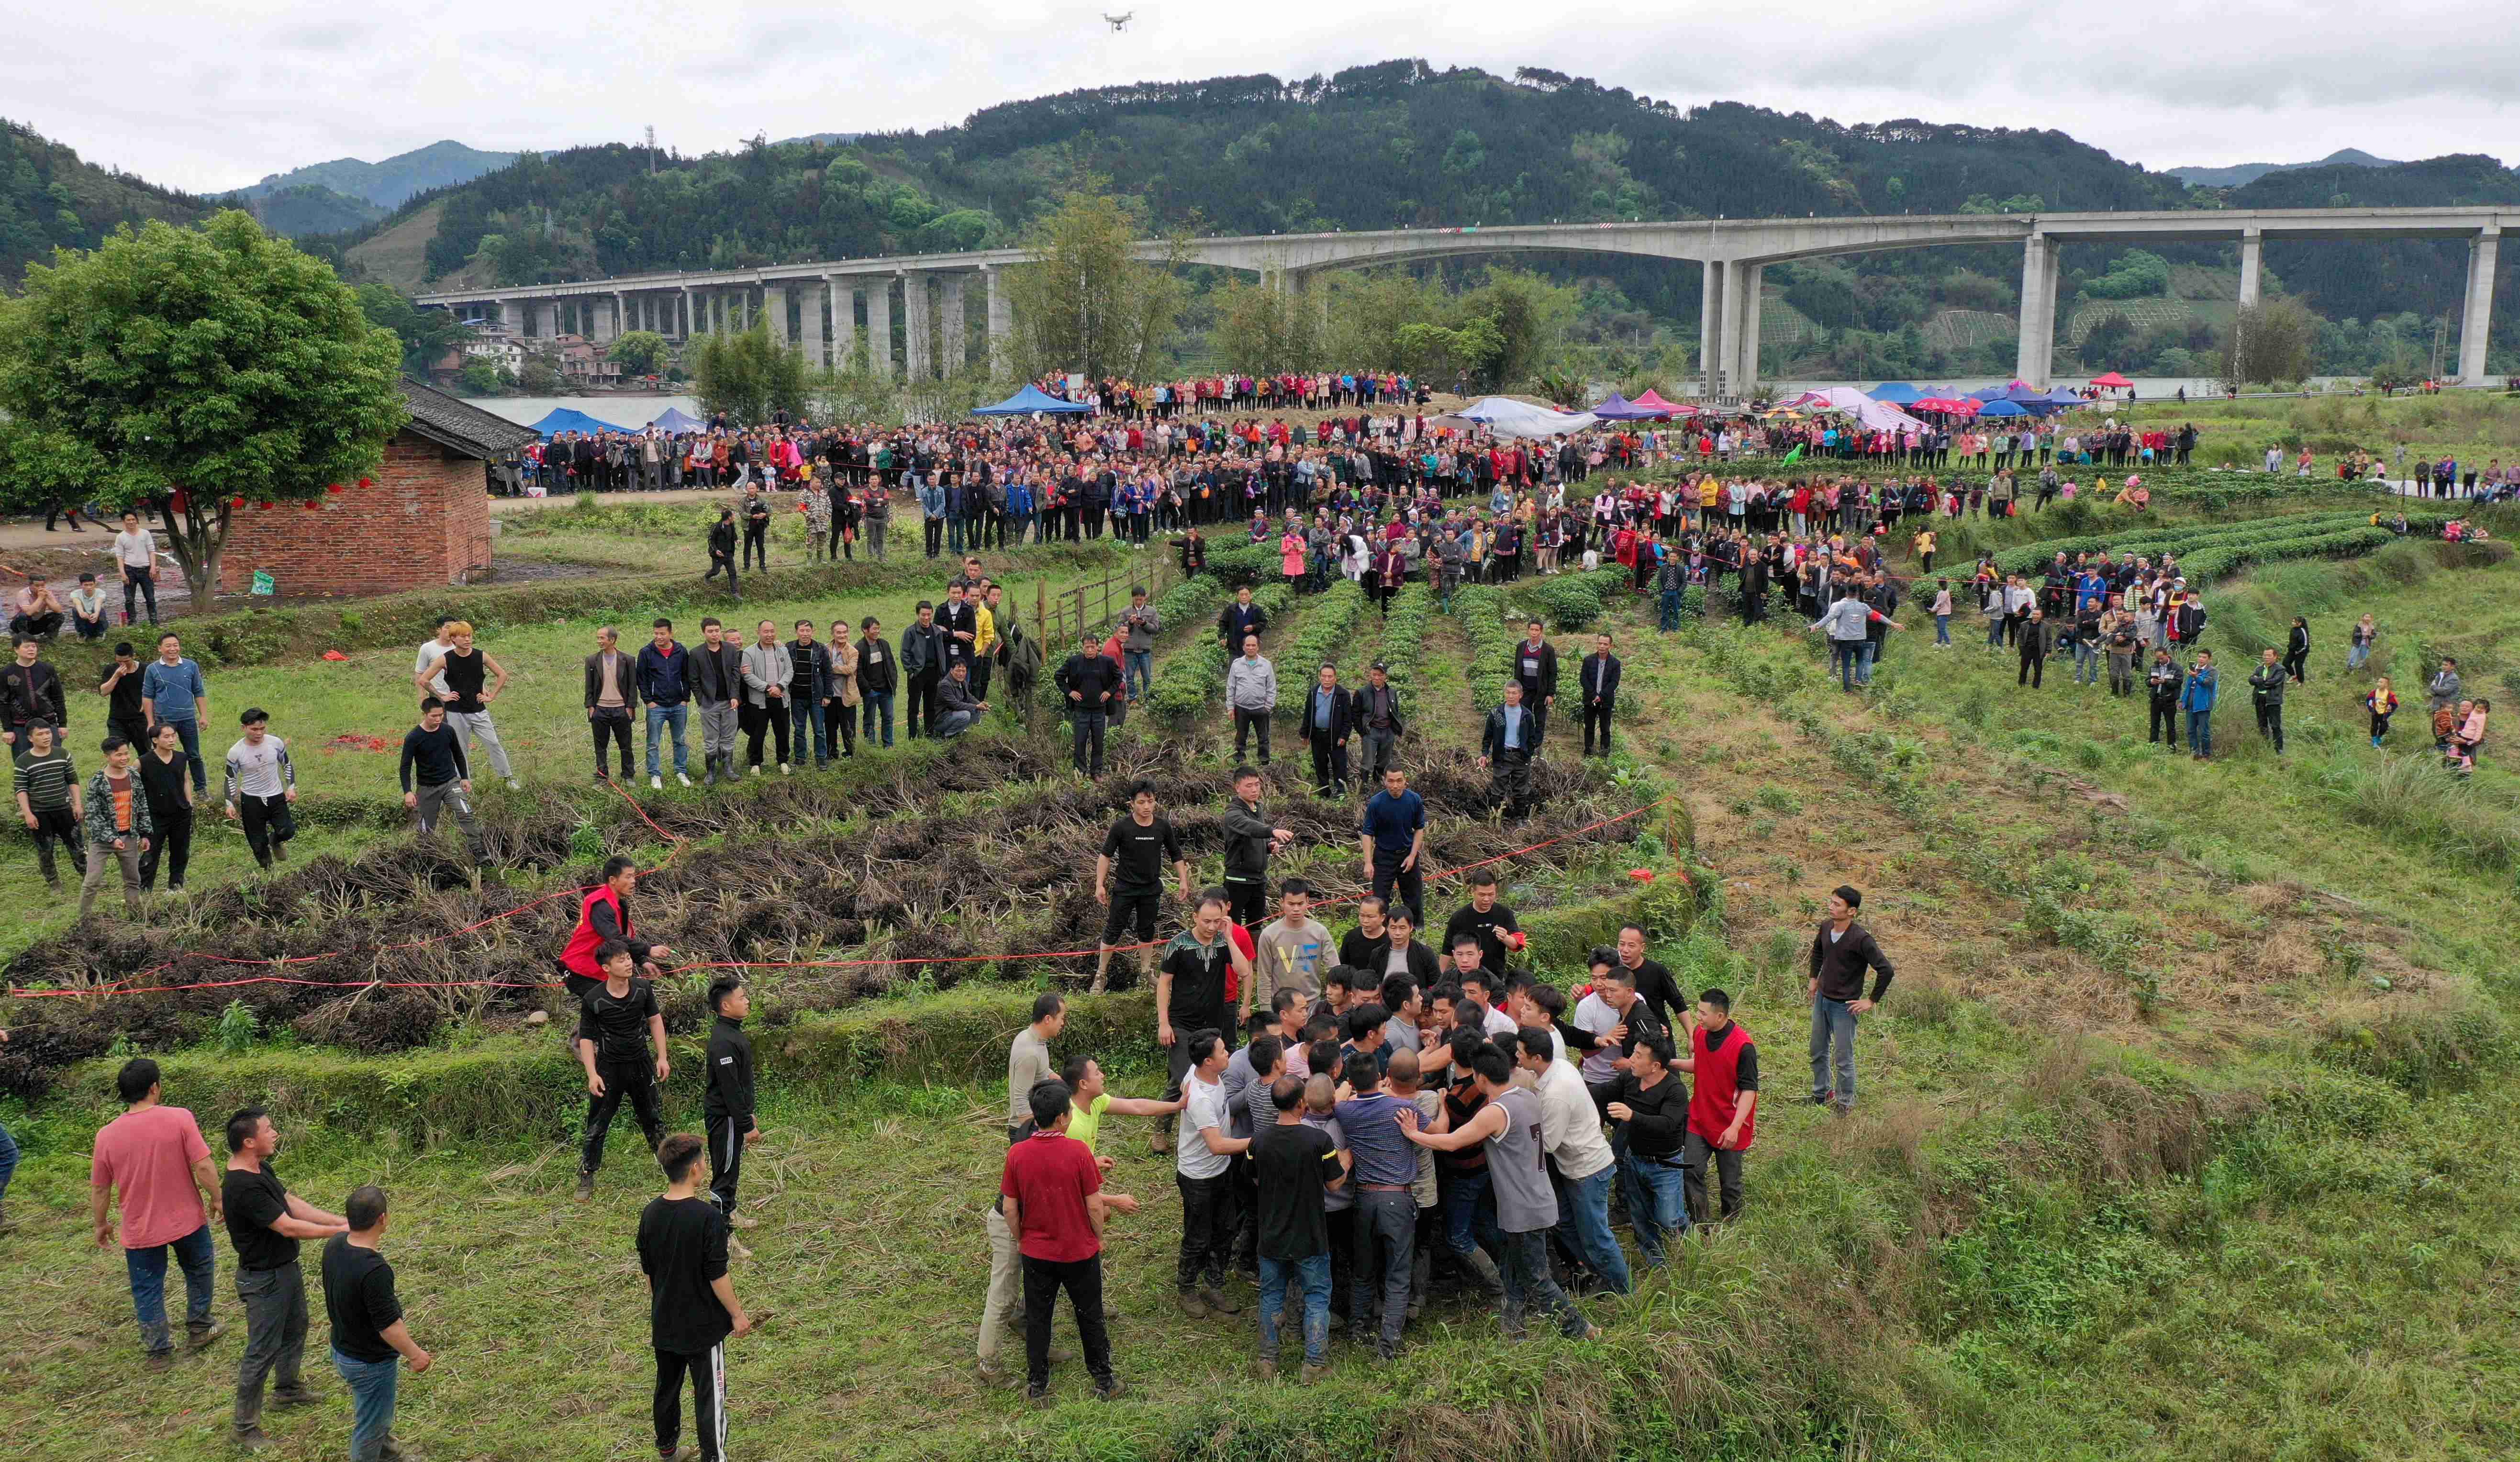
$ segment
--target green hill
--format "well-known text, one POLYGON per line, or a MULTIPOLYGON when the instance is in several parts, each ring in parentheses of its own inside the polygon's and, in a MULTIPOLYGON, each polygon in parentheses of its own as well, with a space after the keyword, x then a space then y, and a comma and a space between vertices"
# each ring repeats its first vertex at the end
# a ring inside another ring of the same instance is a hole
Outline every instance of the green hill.
POLYGON ((385 208, 396 208, 419 193, 463 183, 515 162, 518 153, 480 151, 449 139, 375 162, 345 158, 267 176, 242 194, 256 198, 312 184, 385 208))
POLYGON ((118 225, 159 218, 184 224, 204 217, 212 209, 209 202, 83 161, 72 149, 51 141, 17 123, 0 120, 0 284, 14 286, 29 262, 47 261, 56 248, 93 248, 118 225))
POLYGON ((220 200, 251 210, 268 230, 292 237, 345 232, 383 217, 386 210, 363 199, 345 195, 319 184, 305 183, 258 194, 236 194, 220 200))

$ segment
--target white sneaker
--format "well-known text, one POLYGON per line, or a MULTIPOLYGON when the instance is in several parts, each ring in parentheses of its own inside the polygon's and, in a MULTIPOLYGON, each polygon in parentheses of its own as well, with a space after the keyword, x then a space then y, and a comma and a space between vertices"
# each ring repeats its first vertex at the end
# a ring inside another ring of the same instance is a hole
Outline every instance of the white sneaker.
POLYGON ((779 773, 783 776, 787 776, 791 774, 791 767, 789 763, 783 762, 778 765, 779 773))
POLYGON ((652 775, 648 780, 652 790, 661 790, 663 784, 660 776, 652 775))
POLYGON ((688 788, 693 785, 687 774, 678 771, 676 774, 676 780, 683 787, 688 788))
POLYGON ((511 777, 506 780, 506 786, 511 792, 521 791, 520 783, 515 777, 511 777))
POLYGON ((758 777, 762 775, 762 767, 756 763, 747 767, 747 775, 751 777, 758 777))

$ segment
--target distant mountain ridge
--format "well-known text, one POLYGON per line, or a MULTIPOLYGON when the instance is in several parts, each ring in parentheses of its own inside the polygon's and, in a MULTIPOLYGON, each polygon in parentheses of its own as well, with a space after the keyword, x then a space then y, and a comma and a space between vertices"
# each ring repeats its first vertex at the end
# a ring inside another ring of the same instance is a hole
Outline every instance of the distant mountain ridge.
POLYGON ((2357 149, 2346 148, 2315 162, 2278 163, 2248 163, 2220 167, 2187 166, 2165 169, 2166 173, 2195 187, 2239 187, 2252 183, 2269 174, 2330 166, 2388 167, 2402 165, 2400 160, 2386 160, 2357 149))
POLYGON ((250 187, 236 192, 250 199, 312 184, 391 211, 422 192, 464 183, 514 163, 519 153, 479 151, 450 139, 373 162, 346 158, 270 175, 250 187))

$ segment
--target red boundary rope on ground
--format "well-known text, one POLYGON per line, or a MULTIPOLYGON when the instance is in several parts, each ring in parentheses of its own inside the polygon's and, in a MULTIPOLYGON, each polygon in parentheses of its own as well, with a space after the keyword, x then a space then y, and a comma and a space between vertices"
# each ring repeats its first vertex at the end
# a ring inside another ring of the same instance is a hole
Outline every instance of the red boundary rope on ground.
MULTIPOLYGON (((233 965, 297 966, 364 951, 341 951, 259 959, 194 952, 112 984, 91 988, 40 989, 10 987, 8 995, 16 999, 186 992, 270 984, 324 985, 345 988, 556 988, 556 982, 486 981, 374 982, 328 982, 274 974, 224 981, 154 985, 132 983, 161 974, 189 958, 233 965)), ((843 968, 905 964, 978 963, 1087 957, 1100 953, 1098 948, 934 957, 864 957, 836 960, 698 962, 676 966, 666 973, 728 968, 843 968)), ((1428 875, 1431 883, 1538 850, 1639 816, 1676 799, 1675 794, 1547 840, 1428 875)), ((585 892, 585 889, 561 890, 445 934, 378 946, 367 952, 381 953, 420 948, 455 938, 547 902, 585 892)), ((656 824, 635 799, 615 784, 615 789, 651 829, 680 851, 687 841, 656 824)), ((1154 947, 1166 941, 1114 947, 1114 952, 1154 947)), ((1326 900, 1325 907, 1355 900, 1326 900)))

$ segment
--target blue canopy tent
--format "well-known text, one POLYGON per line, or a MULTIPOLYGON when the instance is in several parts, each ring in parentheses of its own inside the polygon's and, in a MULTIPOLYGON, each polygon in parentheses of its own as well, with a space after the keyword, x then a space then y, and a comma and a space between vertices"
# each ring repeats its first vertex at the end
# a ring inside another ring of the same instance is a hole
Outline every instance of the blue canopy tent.
POLYGON ((649 424, 652 428, 668 433, 688 433, 700 431, 705 427, 703 423, 682 411, 679 407, 671 407, 649 424))
POLYGON ((563 432, 572 432, 589 435, 604 433, 628 434, 631 429, 599 420, 574 409, 557 408, 529 427, 547 441, 563 432))
POLYGON ((1868 393, 1875 401, 1891 404, 1904 405, 1925 398, 1926 393, 1912 384, 1904 382, 1883 383, 1868 393))
POLYGON ((2092 404, 2077 388, 2066 387, 2057 387, 2046 398, 2062 407, 2078 407, 2092 404))
POLYGON ((1668 410, 1640 405, 1614 391, 1611 395, 1589 409, 1593 415, 1603 421, 1626 421, 1663 418, 1669 415, 1668 410))
POLYGON ((1978 419, 2019 417, 2037 414, 2021 403, 2006 399, 1994 399, 1986 402, 1977 414, 1978 419))
POLYGON ((1092 408, 1080 403, 1061 400, 1047 394, 1034 386, 1028 384, 1014 394, 998 403, 973 408, 972 414, 983 416, 1013 416, 1037 413, 1071 415, 1088 413, 1092 408))

